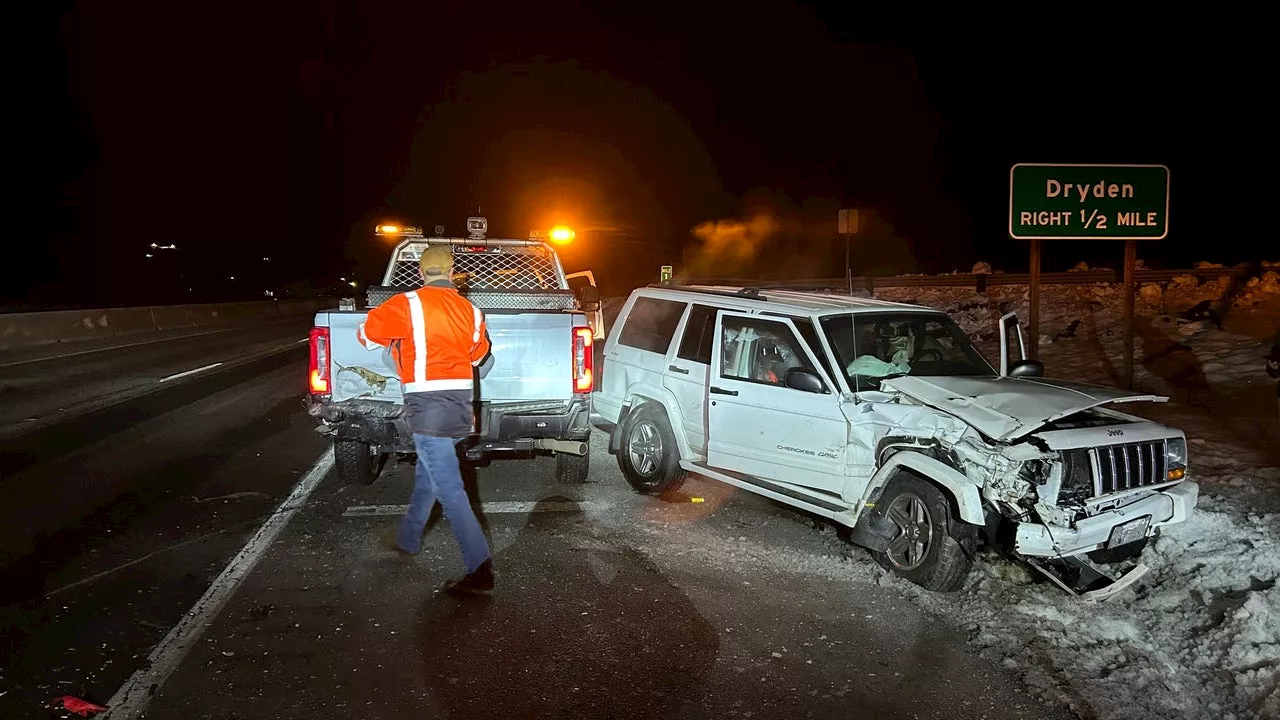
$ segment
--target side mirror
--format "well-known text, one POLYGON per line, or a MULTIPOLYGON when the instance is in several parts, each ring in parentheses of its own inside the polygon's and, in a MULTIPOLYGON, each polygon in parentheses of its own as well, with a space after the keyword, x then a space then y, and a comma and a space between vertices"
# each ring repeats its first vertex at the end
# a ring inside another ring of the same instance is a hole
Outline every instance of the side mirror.
POLYGON ((1041 361, 1029 359, 1024 359, 1016 361, 1010 366, 1008 374, 1011 377, 1044 377, 1044 366, 1041 361))
POLYGON ((823 381, 815 372, 801 368, 792 368, 787 371, 784 380, 785 387, 811 393, 821 394, 826 391, 823 381))
POLYGON ((584 305, 592 305, 600 303, 600 293, 598 287, 591 285, 586 285, 579 288, 577 292, 577 296, 580 302, 584 305))
POLYGON ((1017 339, 1020 359, 1026 359, 1026 347, 1021 326, 1015 313, 1010 312, 1001 317, 999 321, 1000 361, 1000 376, 1005 377, 1010 376, 1009 342, 1010 328, 1017 339))

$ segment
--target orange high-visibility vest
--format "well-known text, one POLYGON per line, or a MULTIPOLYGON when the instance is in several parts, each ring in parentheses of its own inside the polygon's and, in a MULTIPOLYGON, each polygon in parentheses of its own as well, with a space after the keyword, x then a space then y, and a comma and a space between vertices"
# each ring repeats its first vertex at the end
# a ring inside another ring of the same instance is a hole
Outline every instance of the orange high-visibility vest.
POLYGON ((404 393, 473 389, 473 367, 482 362, 491 349, 484 314, 460 294, 455 286, 442 284, 429 284, 420 289, 396 295, 370 311, 357 330, 358 340, 368 349, 391 347, 404 393))

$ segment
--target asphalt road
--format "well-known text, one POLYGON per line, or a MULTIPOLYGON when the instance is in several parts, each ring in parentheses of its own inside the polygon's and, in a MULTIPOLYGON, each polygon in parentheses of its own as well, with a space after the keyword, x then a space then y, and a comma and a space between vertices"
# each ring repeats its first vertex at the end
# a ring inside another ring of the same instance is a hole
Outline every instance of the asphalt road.
POLYGON ((47 350, 27 349, 11 357, 0 354, 0 480, 41 459, 64 453, 102 436, 102 428, 123 426, 185 404, 240 381, 242 374, 227 373, 257 361, 259 369, 279 365, 280 353, 305 339, 311 324, 309 317, 294 317, 251 326, 141 338, 112 346, 78 350, 73 346, 51 346, 47 350), (188 393, 158 392, 184 386, 188 393), (161 399, 168 405, 156 405, 161 399))
POLYGON ((104 704, 141 669, 174 666, 144 691, 148 718, 748 718, 1054 718, 1066 713, 1039 705, 1012 672, 974 654, 961 636, 918 608, 870 560, 801 514, 710 481, 692 479, 681 493, 661 501, 633 494, 596 437, 591 485, 557 486, 549 459, 498 462, 472 473, 478 502, 494 548, 499 586, 491 600, 460 602, 436 592, 442 581, 461 572, 460 557, 443 520, 429 529, 423 554, 409 560, 383 549, 378 540, 408 496, 412 466, 392 463, 372 487, 344 487, 328 472, 237 585, 227 584, 227 602, 214 613, 195 606, 270 516, 325 454, 326 445, 301 407, 305 350, 300 347, 224 371, 219 382, 168 385, 111 407, 129 407, 128 419, 101 408, 50 427, 64 427, 96 417, 65 452, 45 452, 2 481, 8 497, 0 509, 2 573, 0 718, 55 717, 43 704, 67 694, 104 704), (191 651, 146 659, 178 623, 195 630, 191 651))

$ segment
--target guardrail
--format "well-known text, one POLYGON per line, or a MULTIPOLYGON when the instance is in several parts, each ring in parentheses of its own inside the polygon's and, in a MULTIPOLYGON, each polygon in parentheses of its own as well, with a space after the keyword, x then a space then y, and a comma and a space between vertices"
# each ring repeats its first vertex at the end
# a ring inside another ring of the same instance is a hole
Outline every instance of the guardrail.
MULTIPOLYGON (((965 273, 940 275, 853 276, 852 283, 854 289, 872 291, 878 288, 931 287, 971 287, 980 293, 992 286, 1027 285, 1030 281, 1030 273, 1007 273, 981 274, 965 273)), ((767 288, 772 287, 847 290, 851 280, 843 277, 793 279, 678 277, 674 281, 679 284, 702 285, 718 285, 767 288)), ((1257 271, 1244 268, 1198 268, 1181 270, 1137 270, 1134 277, 1137 283, 1167 283, 1181 275, 1190 275, 1200 279, 1216 279, 1225 276, 1235 278, 1247 277, 1257 271)), ((1040 274, 1041 285, 1112 284, 1122 282, 1121 273, 1113 270, 1066 271, 1040 274)))
POLYGON ((331 298, 292 300, 93 309, 0 314, 0 350, 58 343, 65 343, 127 335, 135 335, 176 329, 244 323, 311 313, 338 304, 331 298))

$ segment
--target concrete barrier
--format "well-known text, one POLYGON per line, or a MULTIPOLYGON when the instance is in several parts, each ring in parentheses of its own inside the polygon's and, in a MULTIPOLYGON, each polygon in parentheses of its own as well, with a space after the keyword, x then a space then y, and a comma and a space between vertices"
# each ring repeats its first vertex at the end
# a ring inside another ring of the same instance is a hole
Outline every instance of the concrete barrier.
POLYGON ((154 328, 160 330, 165 330, 189 327, 193 324, 186 305, 176 306, 158 306, 148 308, 154 328))
POLYGON ((276 318, 311 314, 325 308, 337 307, 336 299, 321 298, 296 300, 74 310, 0 314, 0 350, 58 343, 67 343, 168 330, 209 326, 244 324, 276 318))

